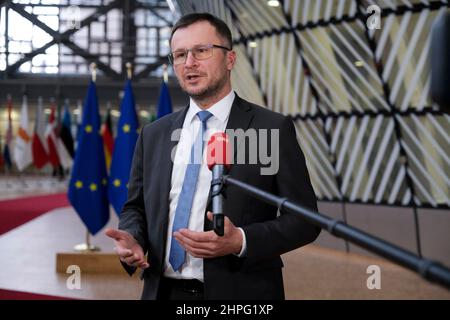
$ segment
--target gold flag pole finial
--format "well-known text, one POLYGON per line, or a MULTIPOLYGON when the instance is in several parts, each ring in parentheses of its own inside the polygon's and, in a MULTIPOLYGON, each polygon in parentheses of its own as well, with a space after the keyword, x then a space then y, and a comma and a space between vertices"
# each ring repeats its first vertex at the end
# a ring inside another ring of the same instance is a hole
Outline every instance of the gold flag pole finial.
POLYGON ((126 63, 127 73, 127 77, 130 81, 132 77, 132 64, 129 62, 126 63))
POLYGON ((95 64, 94 62, 90 64, 92 75, 92 81, 95 82, 96 82, 97 68, 96 62, 95 64))
POLYGON ((168 68, 167 64, 163 64, 163 78, 165 83, 168 83, 168 68))

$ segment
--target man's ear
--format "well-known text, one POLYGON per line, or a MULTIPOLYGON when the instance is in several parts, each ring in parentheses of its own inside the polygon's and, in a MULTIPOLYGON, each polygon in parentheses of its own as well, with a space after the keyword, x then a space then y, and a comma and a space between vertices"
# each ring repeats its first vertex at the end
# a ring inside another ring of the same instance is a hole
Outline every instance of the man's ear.
POLYGON ((230 72, 232 70, 236 62, 236 57, 237 59, 236 52, 234 50, 227 52, 227 68, 230 72))

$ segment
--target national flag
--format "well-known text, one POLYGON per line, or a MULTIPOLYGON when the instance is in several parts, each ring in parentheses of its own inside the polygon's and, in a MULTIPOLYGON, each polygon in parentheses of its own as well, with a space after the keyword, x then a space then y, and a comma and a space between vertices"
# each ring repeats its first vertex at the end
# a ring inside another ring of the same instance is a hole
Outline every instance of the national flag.
MULTIPOLYGON (((4 164, 4 159, 2 154, 0 151, 0 168, 1 168, 3 167, 5 163, 4 164)), ((0 143, 0 150, 2 150, 1 145, 1 140, 0 143)))
POLYGON ((74 150, 73 147, 73 140, 70 129, 71 124, 70 115, 68 108, 68 102, 66 101, 64 108, 63 120, 59 127, 59 130, 57 136, 57 148, 58 154, 62 167, 67 170, 71 168, 73 163, 74 150))
POLYGON ((64 109, 63 119, 62 121, 60 133, 60 137, 63 143, 66 148, 72 159, 74 158, 74 141, 72 133, 72 129, 71 116, 70 114, 68 102, 66 102, 64 109))
POLYGON ((49 159, 47 149, 47 145, 45 137, 45 126, 43 110, 42 102, 42 98, 39 96, 36 114, 35 125, 33 137, 32 142, 32 147, 33 163, 35 167, 39 169, 43 167, 48 163, 49 159))
POLYGON ((106 166, 108 171, 110 169, 111 161, 112 156, 114 148, 114 140, 112 131, 111 116, 110 108, 108 108, 107 111, 104 124, 102 126, 102 130, 101 130, 104 147, 106 166))
POLYGON ((48 158, 51 164, 55 169, 59 167, 60 163, 57 147, 56 127, 57 125, 55 119, 55 107, 53 103, 52 103, 51 107, 51 111, 48 122, 46 127, 45 136, 48 148, 48 158))
POLYGON ((68 196, 70 202, 91 234, 95 235, 99 230, 105 226, 109 218, 109 206, 107 196, 107 176, 102 138, 100 134, 100 128, 101 124, 98 105, 96 87, 95 83, 91 81, 89 87, 83 110, 83 117, 79 139, 72 171, 72 175, 69 183, 68 196))
POLYGON ((9 95, 7 100, 8 108, 8 118, 7 129, 6 133, 5 144, 3 152, 3 156, 5 164, 8 168, 10 171, 12 168, 12 159, 11 155, 12 147, 12 100, 10 96, 9 95))
POLYGON ((77 113, 76 122, 76 134, 75 145, 75 149, 77 148, 79 137, 81 133, 81 128, 83 112, 83 108, 81 100, 78 100, 77 103, 77 110, 76 115, 77 113))
POLYGON ((172 113, 172 107, 171 100, 169 92, 167 85, 165 81, 163 81, 160 90, 159 100, 158 104, 157 113, 157 119, 158 119, 168 114, 172 113))
POLYGON ((134 97, 131 82, 129 79, 125 86, 124 95, 121 103, 120 116, 118 123, 117 137, 115 141, 108 186, 108 194, 110 202, 119 216, 123 206, 127 198, 129 177, 134 150, 138 136, 138 119, 135 107, 134 97))
POLYGON ((20 125, 17 136, 15 140, 14 159, 16 164, 19 171, 23 171, 26 167, 32 163, 32 144, 31 146, 32 138, 28 128, 29 124, 28 113, 28 109, 27 98, 24 94, 22 105, 20 120, 20 125))

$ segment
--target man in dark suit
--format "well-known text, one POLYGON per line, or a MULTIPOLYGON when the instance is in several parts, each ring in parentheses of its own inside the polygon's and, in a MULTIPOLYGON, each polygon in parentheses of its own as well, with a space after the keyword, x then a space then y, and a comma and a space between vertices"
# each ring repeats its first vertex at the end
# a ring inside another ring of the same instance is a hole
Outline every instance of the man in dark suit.
POLYGON ((223 21, 207 13, 185 15, 173 27, 170 42, 172 51, 169 57, 181 87, 190 97, 190 106, 143 127, 137 143, 130 177, 128 198, 120 217, 119 230, 109 229, 105 233, 115 240, 116 251, 130 276, 137 268, 141 268, 144 281, 143 299, 284 299, 281 254, 305 245, 315 240, 321 230, 301 220, 298 215, 282 212, 277 216, 277 208, 247 196, 235 187, 227 187, 224 200, 225 230, 223 238, 212 232, 210 193, 211 173, 204 162, 195 162, 195 155, 201 154, 210 131, 240 130, 264 133, 271 131, 276 132, 278 140, 264 139, 259 135, 248 143, 235 142, 234 161, 229 171, 230 176, 291 200, 317 211, 316 201, 303 155, 296 138, 295 128, 290 118, 250 103, 237 96, 232 89, 230 76, 237 57, 232 48, 231 32, 223 21), (277 163, 273 173, 263 174, 265 163, 251 161, 253 144, 269 148, 277 163), (177 140, 174 133, 182 131, 177 140), (246 156, 240 158, 242 149, 246 156))

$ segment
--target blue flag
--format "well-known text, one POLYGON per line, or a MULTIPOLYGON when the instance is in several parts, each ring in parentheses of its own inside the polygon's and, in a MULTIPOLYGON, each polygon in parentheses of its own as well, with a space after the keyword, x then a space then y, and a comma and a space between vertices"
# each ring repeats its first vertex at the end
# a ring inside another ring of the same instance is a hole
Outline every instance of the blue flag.
POLYGON ((133 92, 130 79, 125 86, 124 96, 121 104, 120 113, 117 130, 117 136, 115 140, 110 170, 110 175, 108 185, 108 197, 117 214, 120 215, 123 205, 127 199, 129 175, 130 173, 132 160, 136 143, 138 136, 138 119, 135 108, 135 104, 133 92))
POLYGON ((102 138, 100 134, 100 120, 96 89, 95 83, 91 81, 88 91, 83 110, 83 116, 77 150, 76 150, 74 163, 68 191, 68 197, 70 202, 91 234, 95 235, 101 228, 105 226, 109 218, 109 206, 107 196, 107 175, 104 154, 102 138))
POLYGON ((172 107, 170 95, 166 84, 163 80, 163 82, 161 86, 159 99, 157 113, 157 119, 158 119, 168 114, 172 113, 172 107))

